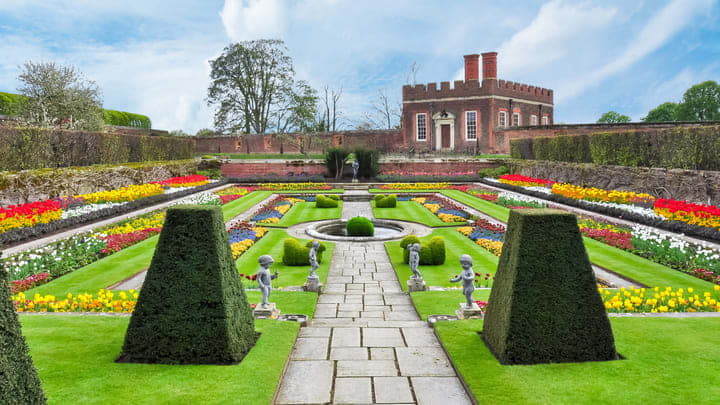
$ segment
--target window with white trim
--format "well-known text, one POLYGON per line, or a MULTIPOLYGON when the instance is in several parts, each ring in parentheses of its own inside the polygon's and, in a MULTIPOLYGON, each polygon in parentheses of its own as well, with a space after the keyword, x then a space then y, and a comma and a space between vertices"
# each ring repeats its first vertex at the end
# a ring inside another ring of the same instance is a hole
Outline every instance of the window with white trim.
POLYGON ((504 111, 500 111, 499 114, 498 127, 502 128, 506 128, 507 126, 507 113, 504 111))
POLYGON ((548 116, 543 116, 542 119, 542 125, 548 125, 548 116))
POLYGON ((419 141, 427 141, 427 123, 426 119, 427 115, 424 113, 417 113, 416 116, 416 139, 419 141))
POLYGON ((538 119, 537 115, 532 114, 530 118, 530 124, 531 126, 535 126, 538 125, 538 119))
POLYGON ((477 140, 477 111, 466 111, 465 122, 465 128, 466 140, 477 140))
POLYGON ((513 117, 512 126, 520 126, 520 113, 515 112, 514 114, 513 112, 513 117))

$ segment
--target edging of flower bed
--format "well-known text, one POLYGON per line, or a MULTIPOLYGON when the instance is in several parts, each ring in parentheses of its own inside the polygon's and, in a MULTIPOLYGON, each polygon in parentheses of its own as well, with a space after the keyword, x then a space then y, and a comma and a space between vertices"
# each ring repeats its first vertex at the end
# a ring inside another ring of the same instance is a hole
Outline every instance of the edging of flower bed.
POLYGON ((151 196, 128 202, 124 204, 107 208, 82 215, 61 219, 45 224, 38 224, 32 227, 18 228, 0 234, 0 245, 7 248, 26 241, 33 238, 50 236, 61 231, 66 231, 78 226, 91 222, 115 216, 126 214, 139 209, 145 208, 149 206, 185 197, 189 195, 215 188, 228 184, 228 180, 220 180, 190 189, 168 194, 163 194, 151 196))
POLYGON ((482 184, 530 196, 548 201, 566 205, 600 214, 622 219, 657 228, 677 233, 701 238, 716 242, 720 242, 720 231, 710 228, 705 228, 677 221, 672 221, 653 219, 628 211, 617 208, 604 207, 588 203, 582 200, 577 200, 554 194, 547 194, 510 185, 499 182, 493 182, 483 179, 482 184))

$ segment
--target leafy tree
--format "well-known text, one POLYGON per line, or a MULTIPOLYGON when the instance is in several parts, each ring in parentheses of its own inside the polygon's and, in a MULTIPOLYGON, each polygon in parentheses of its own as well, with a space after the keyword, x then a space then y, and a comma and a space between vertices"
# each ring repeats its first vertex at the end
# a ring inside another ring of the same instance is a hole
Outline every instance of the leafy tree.
POLYGON ((75 67, 58 65, 53 62, 26 62, 22 67, 18 78, 22 85, 18 90, 24 97, 19 113, 20 117, 32 125, 43 127, 59 127, 71 129, 90 130, 100 130, 103 124, 102 98, 100 90, 96 83, 85 78, 75 67))
POLYGON ((364 118, 364 126, 369 126, 369 129, 399 129, 402 115, 402 103, 390 94, 384 89, 379 89, 377 96, 370 104, 370 111, 365 113, 364 118))
POLYGON ((656 122, 677 121, 677 116, 678 104, 671 102, 665 102, 654 109, 649 111, 647 116, 641 119, 646 122, 656 122))
POLYGON ((614 111, 610 111, 605 113, 598 119, 597 123, 624 123, 632 121, 629 116, 620 114, 614 111))
POLYGON ((311 122, 316 110, 317 98, 314 91, 305 81, 295 81, 291 57, 287 55, 287 49, 283 41, 274 39, 262 39, 251 41, 245 41, 228 45, 219 57, 211 61, 211 83, 208 89, 207 104, 216 106, 215 119, 215 127, 219 130, 228 130, 232 132, 257 133, 261 134, 271 131, 281 133, 301 128, 311 122))
POLYGON ((173 130, 169 131, 169 136, 180 137, 186 137, 191 136, 190 134, 186 133, 182 130, 180 129, 176 129, 178 130, 173 130))
POLYGON ((209 137, 216 136, 216 132, 211 129, 207 128, 202 128, 198 130, 195 135, 197 137, 209 137))
POLYGON ((685 121, 699 121, 720 120, 720 85, 714 81, 709 80, 691 87, 684 93, 682 103, 678 106, 677 113, 678 120, 685 121))

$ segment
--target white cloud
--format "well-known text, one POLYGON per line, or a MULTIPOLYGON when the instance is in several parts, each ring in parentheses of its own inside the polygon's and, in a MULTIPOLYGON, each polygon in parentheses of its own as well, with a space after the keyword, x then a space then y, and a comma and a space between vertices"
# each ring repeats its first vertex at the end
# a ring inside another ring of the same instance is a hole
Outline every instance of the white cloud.
POLYGON ((241 41, 262 38, 277 38, 281 37, 284 31, 284 11, 287 4, 283 3, 279 0, 225 0, 225 4, 220 14, 227 35, 234 41, 241 41))

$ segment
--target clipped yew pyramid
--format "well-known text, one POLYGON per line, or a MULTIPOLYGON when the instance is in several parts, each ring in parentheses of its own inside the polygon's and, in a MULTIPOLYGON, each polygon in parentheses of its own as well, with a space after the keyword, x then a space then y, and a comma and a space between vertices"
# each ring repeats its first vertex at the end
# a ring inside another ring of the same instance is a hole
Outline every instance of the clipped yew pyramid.
POLYGON ((10 288, 8 282, 8 275, 0 260, 0 404, 45 404, 46 401, 37 372, 34 366, 24 337, 21 332, 21 327, 13 304, 10 298, 10 288))
POLYGON ((219 206, 176 206, 168 209, 165 222, 150 266, 127 330, 119 362, 178 364, 231 364, 239 362, 252 347, 256 339, 253 315, 231 253, 228 236, 224 224, 222 212, 219 206))
POLYGON ((513 210, 510 214, 508 226, 495 280, 488 303, 482 334, 483 340, 501 364, 527 364, 613 360, 618 358, 611 328, 582 239, 575 215, 562 211, 544 210, 513 210))

